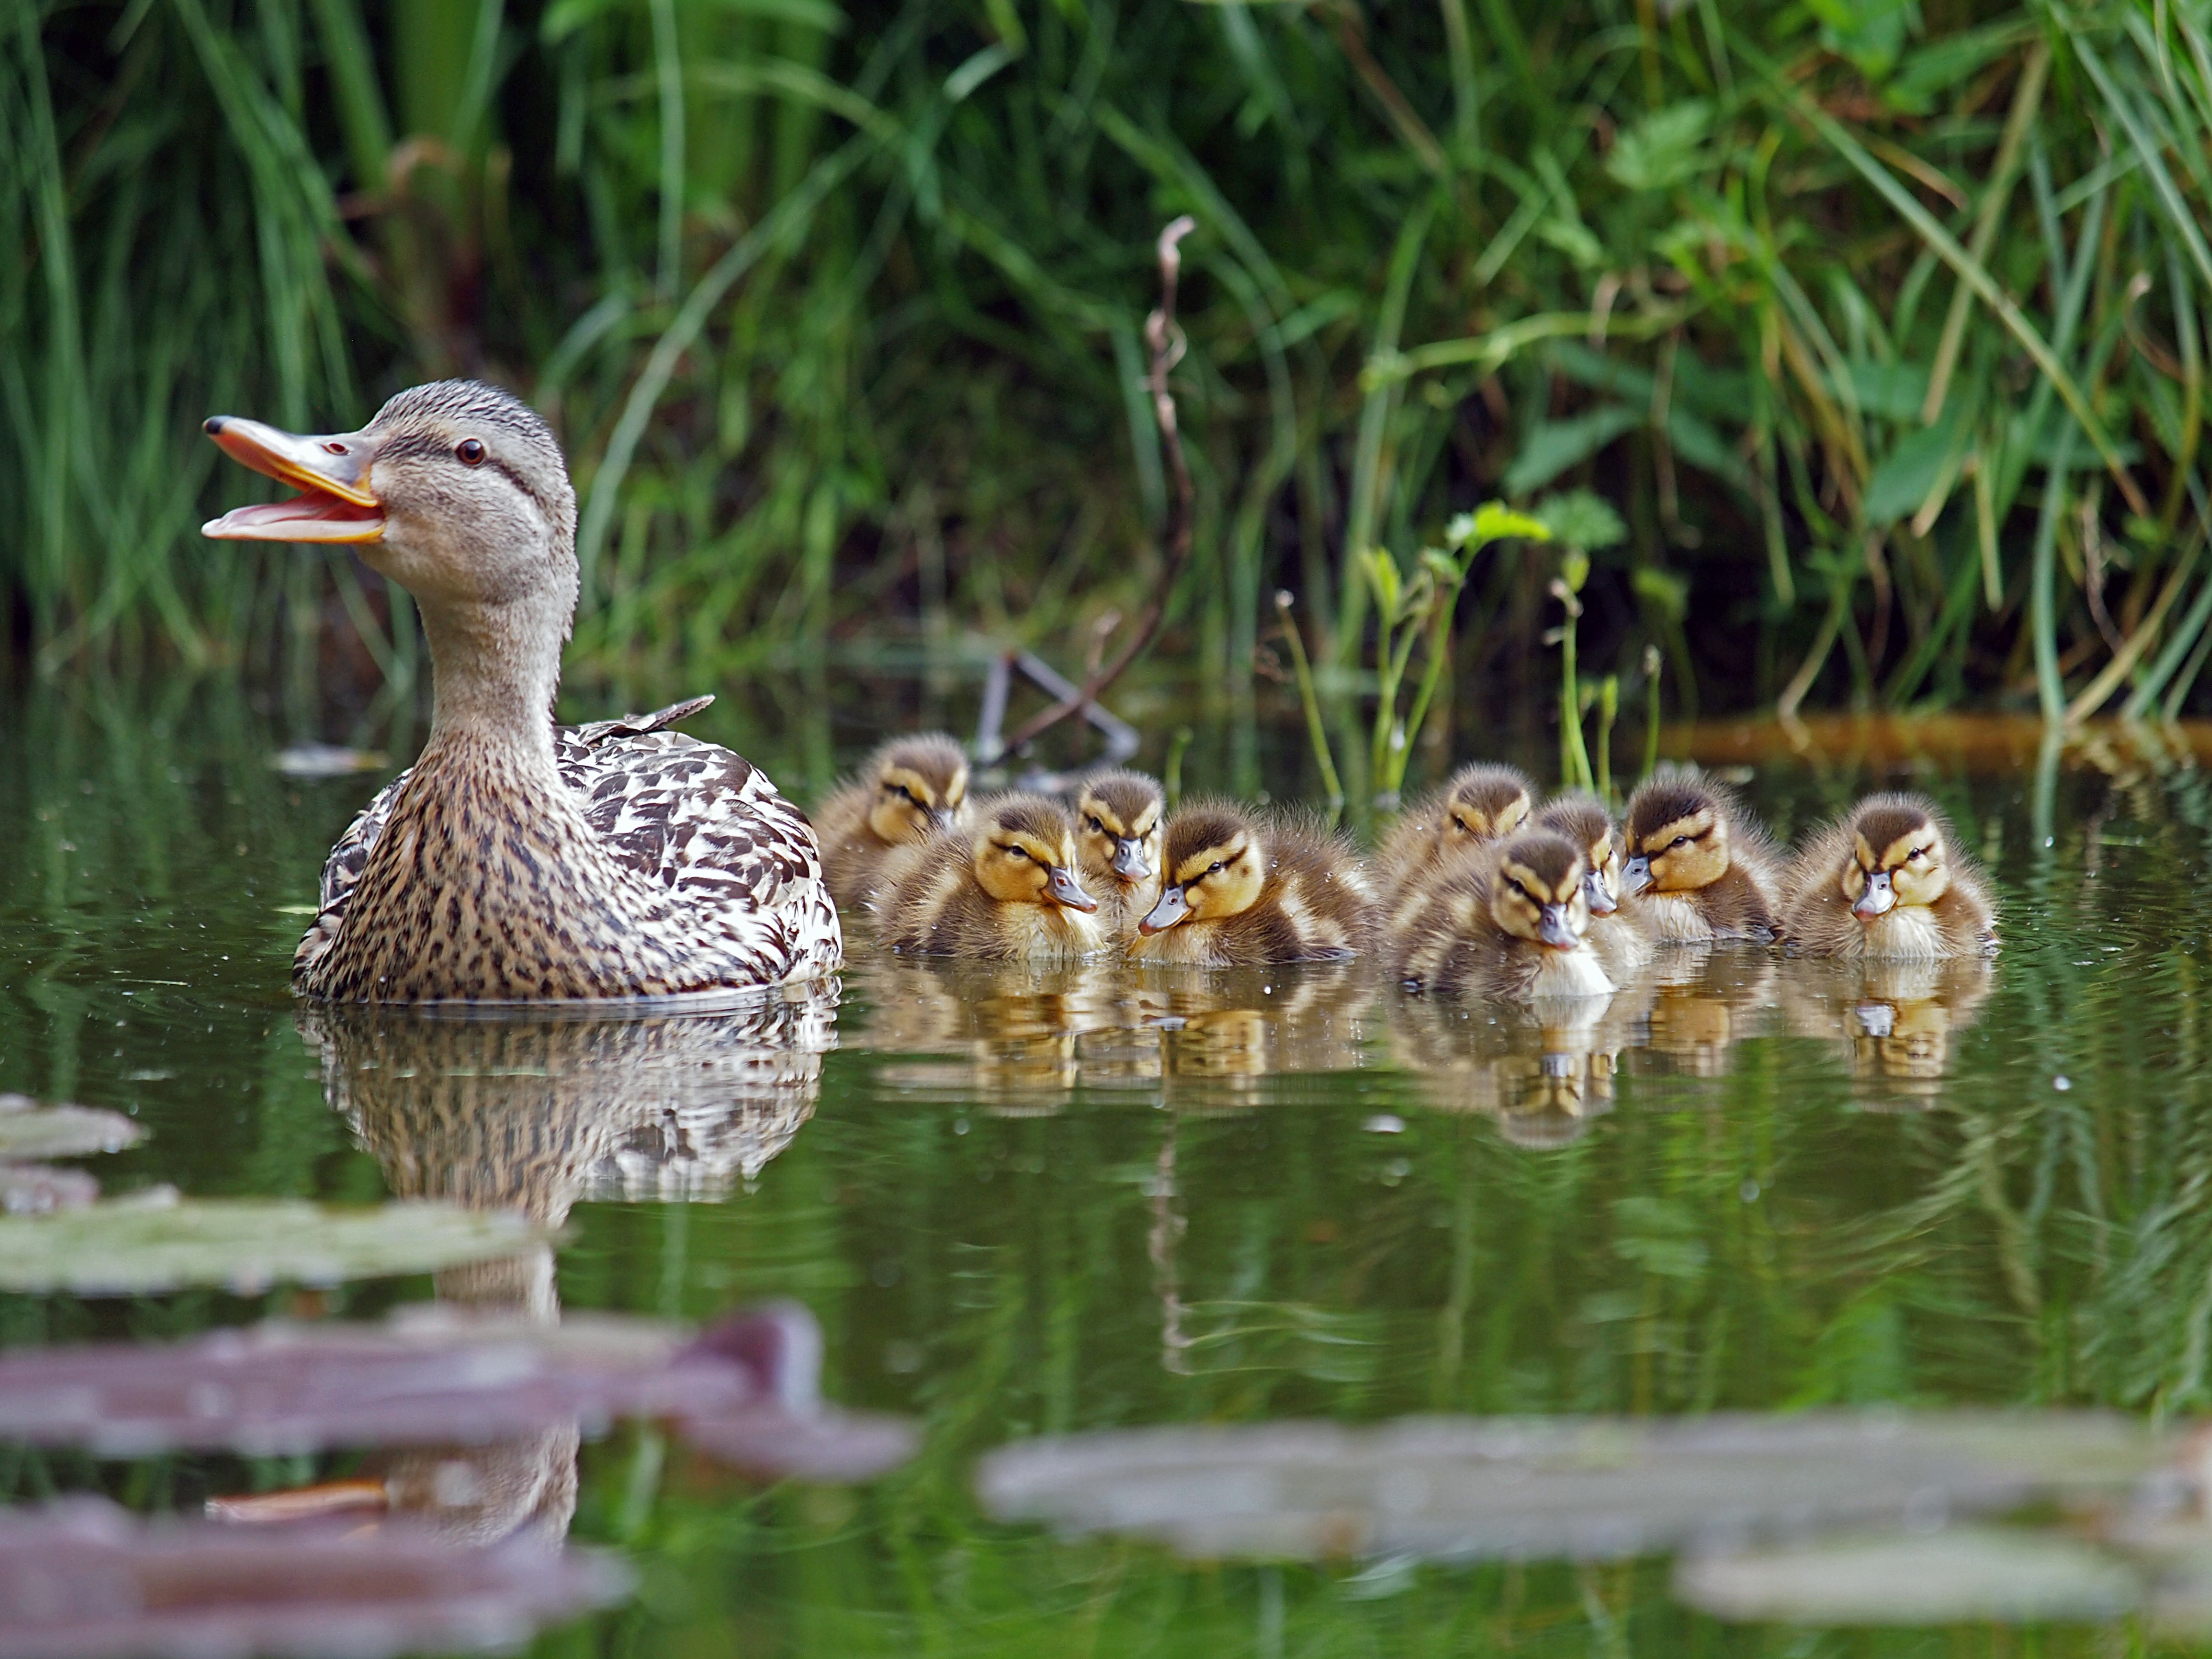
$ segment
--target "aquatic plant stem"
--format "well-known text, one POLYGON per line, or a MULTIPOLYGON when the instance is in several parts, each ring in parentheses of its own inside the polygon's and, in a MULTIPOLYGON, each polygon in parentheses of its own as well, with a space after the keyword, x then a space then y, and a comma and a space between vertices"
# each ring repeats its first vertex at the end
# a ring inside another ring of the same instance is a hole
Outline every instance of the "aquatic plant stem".
POLYGON ((1286 590, 1277 590, 1275 603, 1291 655, 1310 739, 1328 797, 1332 823, 1346 804, 1345 792, 1333 759, 1311 667, 1293 612, 1293 596, 1286 590))

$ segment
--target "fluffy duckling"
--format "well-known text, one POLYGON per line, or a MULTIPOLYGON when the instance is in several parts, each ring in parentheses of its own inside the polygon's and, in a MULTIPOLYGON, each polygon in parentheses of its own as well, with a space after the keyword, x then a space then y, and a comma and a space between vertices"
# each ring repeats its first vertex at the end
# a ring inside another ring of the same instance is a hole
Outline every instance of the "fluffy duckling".
POLYGON ((1589 866, 1580 846, 1562 835, 1534 827, 1513 836, 1495 848, 1465 854, 1446 864, 1419 908, 1404 915, 1391 942, 1391 969, 1403 982, 1445 995, 1466 995, 1526 1003, 1540 999, 1610 996, 1616 988, 1590 945, 1589 866))
POLYGON ((1049 963, 1079 960, 1097 953, 1109 944, 1094 917, 1099 903, 1077 881, 1074 827, 1060 805, 1040 796, 1014 794, 995 798, 979 807, 977 824, 969 831, 949 830, 898 852, 885 867, 875 903, 881 940, 894 950, 908 953, 1049 963))
POLYGON ((1376 862, 1387 891, 1404 891, 1441 860, 1455 852, 1501 839, 1519 828, 1533 811, 1534 787, 1528 776, 1511 766, 1484 763, 1463 766, 1440 790, 1408 807, 1378 852, 1376 862))
POLYGON ((1595 798, 1578 793, 1554 799, 1536 813, 1533 826, 1561 836, 1583 851, 1587 870, 1585 886, 1592 921, 1587 939, 1611 977, 1619 982, 1649 961, 1653 951, 1652 941, 1635 915, 1621 907, 1624 855, 1622 832, 1610 812, 1595 798))
POLYGON ((1140 921, 1129 954, 1135 961, 1220 967, 1345 958, 1367 948, 1374 924, 1374 905, 1367 874, 1346 844, 1297 826, 1261 820, 1236 805, 1207 803, 1182 808, 1165 826, 1159 899, 1140 921))
POLYGON ((1146 775, 1126 770, 1110 770, 1085 780, 1078 793, 1076 809, 1078 850, 1085 887, 1099 900, 1098 925, 1109 939, 1126 944, 1158 897, 1165 804, 1161 784, 1146 775))
POLYGON ((813 814, 822 848, 826 879, 835 902, 842 909, 864 906, 872 896, 894 848, 925 842, 939 831, 968 829, 973 819, 966 806, 969 772, 967 757, 956 740, 939 732, 894 738, 876 749, 858 776, 835 791, 813 814))
POLYGON ((1692 771, 1668 769, 1641 784, 1628 802, 1622 894, 1634 901, 1634 914, 1656 944, 1674 944, 1736 939, 1768 943, 1775 937, 1778 909, 1778 854, 1770 838, 1726 789, 1692 771))
POLYGON ((1794 861, 1788 881, 1784 932, 1790 946, 1807 955, 1884 960, 1927 960, 1985 954, 1996 949, 1994 905, 1985 879, 1973 863, 1955 849, 1951 828, 1934 802, 1918 794, 1887 793, 1871 796, 1815 834, 1794 861))

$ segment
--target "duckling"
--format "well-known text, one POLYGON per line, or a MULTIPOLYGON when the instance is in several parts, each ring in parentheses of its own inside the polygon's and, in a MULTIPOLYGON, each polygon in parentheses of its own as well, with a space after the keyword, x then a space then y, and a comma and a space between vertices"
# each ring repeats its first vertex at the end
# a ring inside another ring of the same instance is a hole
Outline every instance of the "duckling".
POLYGON ((1531 829, 1516 833, 1496 847, 1462 853, 1443 865, 1419 908, 1401 913, 1402 925, 1394 926, 1390 962, 1394 975, 1410 986, 1442 994, 1522 1002, 1551 998, 1610 996, 1616 988, 1587 939, 1591 927, 1588 861, 1577 843, 1548 830, 1531 829))
POLYGON ((1620 904, 1624 857, 1620 829, 1609 811, 1594 798, 1578 793, 1551 800, 1535 815, 1534 826, 1558 834, 1583 849, 1588 871, 1585 884, 1592 921, 1587 939, 1611 977, 1619 982, 1649 961, 1654 949, 1650 939, 1637 917, 1620 904))
POLYGON ((1638 787, 1627 807, 1623 895, 1634 901, 1634 914, 1656 944, 1677 944, 1733 939, 1769 943, 1775 935, 1778 904, 1778 855, 1771 840, 1727 790, 1691 770, 1666 768, 1638 787))
POLYGON ((1534 801, 1534 785, 1525 774, 1510 766, 1480 762, 1460 769, 1440 790, 1409 805, 1376 855, 1376 866, 1386 890, 1402 893, 1440 859, 1457 849, 1489 843, 1512 833, 1528 817, 1534 801))
POLYGON ((1951 827, 1932 800, 1915 794, 1886 793, 1871 796, 1815 834, 1796 859, 1788 878, 1784 936, 1790 947, 1807 955, 1888 960, 1925 960, 1986 954, 1996 951, 1995 908, 1985 878, 1973 863, 1956 850, 1951 827))
POLYGON ((1108 939, 1124 944, 1134 936, 1136 925, 1158 900, 1165 802, 1161 785, 1149 776, 1126 770, 1110 770, 1085 780, 1076 799, 1078 848, 1085 889, 1099 899, 1098 924, 1108 939))
POLYGON ((1346 958, 1368 948, 1376 920, 1369 875, 1345 843, 1291 823, 1263 821, 1241 807, 1223 802, 1184 806, 1167 824, 1163 851, 1163 885, 1158 902, 1140 921, 1128 951, 1133 961, 1221 967, 1346 958))
POLYGON ((817 806, 814 817, 821 843, 826 878, 834 900, 842 909, 866 907, 893 848, 925 841, 939 831, 969 829, 973 820, 967 799, 970 768, 957 741, 942 733, 924 733, 890 739, 870 755, 858 776, 842 786, 817 806))
POLYGON ((890 949, 908 953, 1045 963, 1079 961, 1109 945, 1095 918, 1099 902, 1083 889, 1074 873, 1077 861, 1073 826, 1059 804, 1036 795, 1008 794, 981 804, 972 831, 945 830, 928 840, 898 850, 884 871, 875 902, 880 938, 890 949))

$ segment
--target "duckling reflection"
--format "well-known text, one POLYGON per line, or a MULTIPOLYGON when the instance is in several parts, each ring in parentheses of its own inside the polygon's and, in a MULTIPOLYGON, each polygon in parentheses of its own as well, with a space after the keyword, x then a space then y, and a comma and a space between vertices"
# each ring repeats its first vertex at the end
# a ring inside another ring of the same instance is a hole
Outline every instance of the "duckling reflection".
POLYGON ((1967 957, 1943 960, 1798 963, 1781 981, 1782 1008, 1791 1034, 1833 1042, 1844 1053, 1857 1104, 1868 1110, 1923 1110, 1934 1105, 1948 1068, 1953 1038, 1972 1025, 1990 990, 1993 968, 1986 957, 1967 957))
POLYGON ((1770 1034, 1775 1028, 1777 966, 1771 955, 1715 949, 1711 944, 1690 944, 1662 953, 1625 988, 1621 1006, 1636 1026, 1629 1068, 1640 1075, 1722 1076, 1730 1068, 1729 1050, 1747 1038, 1770 1034))
MULTIPOLYGON (((561 1226, 579 1199, 677 1200, 716 1196, 755 1175, 788 1145, 814 1109, 823 1054, 832 1043, 835 992, 815 987, 772 996, 740 1012, 618 1018, 611 1012, 461 1018, 316 1004, 300 1014, 301 1033, 319 1052, 326 1097, 377 1158, 395 1197, 441 1199, 470 1207, 518 1209, 549 1230, 561 1226)), ((413 1449, 372 1456, 352 1487, 368 1508, 409 1511, 456 1541, 482 1544, 520 1534, 554 1544, 564 1537, 576 1505, 578 1429, 573 1423, 514 1441, 413 1449)), ((438 1300, 531 1322, 555 1322, 561 1313, 551 1249, 508 1261, 447 1270, 433 1276, 438 1300)))
POLYGON ((1373 969, 1363 963, 1339 962, 1215 970, 1201 975, 1155 969, 1137 970, 1129 975, 1127 1008, 1133 1020, 1158 1031, 1165 1102, 1180 1111, 1243 1110, 1259 1102, 1267 1079, 1348 1071, 1371 1065, 1376 1059, 1371 1018, 1376 991, 1373 969))
POLYGON ((1465 1003, 1446 999, 1400 998, 1392 1018, 1393 1044, 1399 1063, 1417 1073, 1421 1094, 1435 1110, 1490 1115, 1510 1143, 1534 1149, 1562 1147, 1583 1137, 1592 1120, 1612 1110, 1620 1052, 1631 1036, 1626 1018, 1615 1009, 1620 1000, 1598 997, 1543 998, 1525 1004, 1465 1003))

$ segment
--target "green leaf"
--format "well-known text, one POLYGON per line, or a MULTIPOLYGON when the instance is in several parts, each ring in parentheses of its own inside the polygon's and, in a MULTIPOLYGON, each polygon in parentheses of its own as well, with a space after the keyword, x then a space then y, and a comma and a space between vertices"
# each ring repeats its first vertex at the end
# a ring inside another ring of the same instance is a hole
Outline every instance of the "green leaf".
POLYGON ((1549 526, 1553 539, 1579 550, 1595 550, 1614 546, 1626 538, 1626 527, 1615 509, 1601 497, 1589 490, 1577 490, 1547 499, 1537 506, 1536 514, 1549 526))
POLYGON ((1856 359, 1848 366, 1852 391, 1862 410, 1889 420, 1917 423, 1929 390, 1929 371, 1926 365, 1910 362, 1878 362, 1856 359))
POLYGON ((1876 527, 1885 527, 1913 514, 1925 499, 1961 435, 1947 422, 1935 427, 1909 430, 1876 466, 1870 478, 1863 506, 1867 521, 1876 527))
POLYGON ((1634 569, 1630 575, 1632 591, 1668 622, 1678 624, 1686 617, 1689 583, 1686 575, 1646 565, 1634 569))
POLYGON ((1449 545, 1462 551, 1463 558, 1469 558, 1492 542, 1512 538, 1547 543, 1553 538, 1549 526, 1536 517, 1511 509, 1501 502, 1492 501, 1481 504, 1471 514, 1457 514, 1447 526, 1444 537, 1449 545))
POLYGON ((1888 76, 1902 56, 1909 34, 1918 31, 1919 19, 1916 0, 1806 0, 1808 9, 1821 23, 1821 45, 1850 60, 1869 82, 1879 83, 1888 76))
POLYGON ((0 1291, 89 1296, 150 1294, 204 1285, 252 1295, 276 1283, 327 1285, 507 1258, 549 1243, 549 1236, 514 1212, 473 1211, 437 1202, 404 1201, 359 1209, 330 1208, 296 1200, 175 1200, 152 1201, 143 1196, 40 1216, 0 1217, 0 1291))
POLYGON ((1713 106, 1707 100, 1691 99, 1656 110, 1620 133, 1605 168, 1618 183, 1632 191, 1662 191, 1691 179, 1705 167, 1704 144, 1712 124, 1713 106))
POLYGON ((1399 601, 1402 592, 1402 580, 1394 559, 1386 549, 1376 547, 1365 550, 1361 555, 1362 566, 1376 601, 1379 617, 1386 625, 1397 620, 1399 601))
POLYGON ((1619 404, 1607 404, 1566 421, 1539 422, 1501 481, 1510 495, 1524 495, 1540 489, 1571 467, 1595 454, 1620 436, 1643 423, 1642 413, 1619 404))

